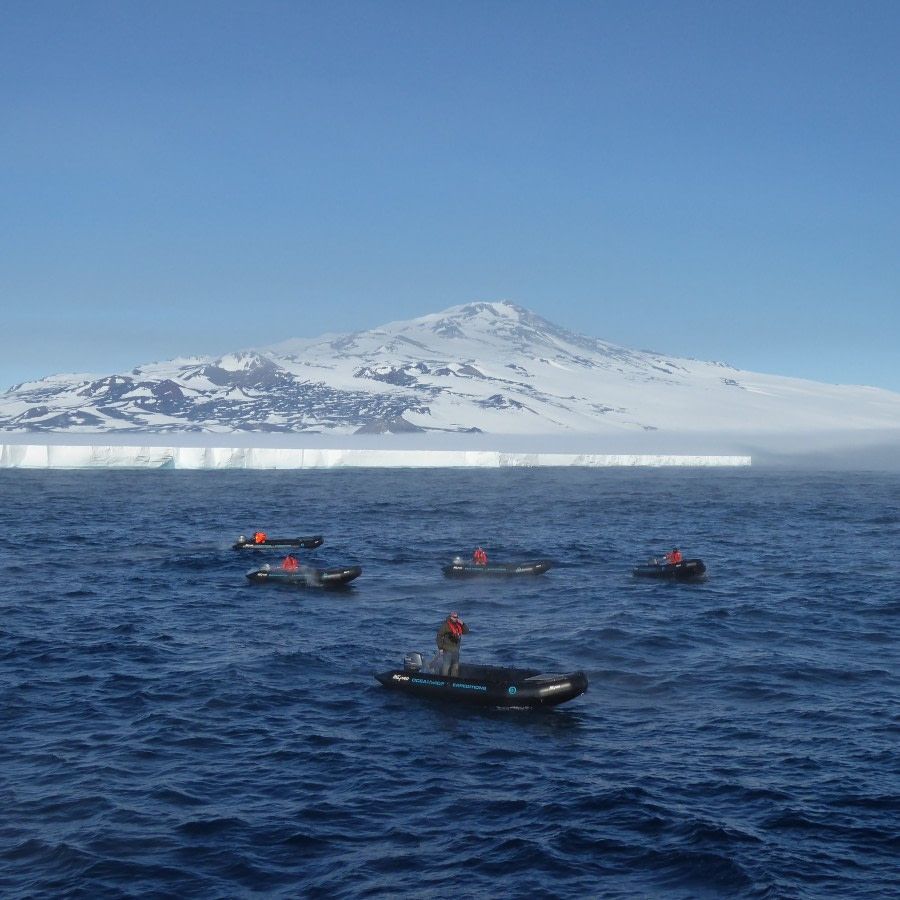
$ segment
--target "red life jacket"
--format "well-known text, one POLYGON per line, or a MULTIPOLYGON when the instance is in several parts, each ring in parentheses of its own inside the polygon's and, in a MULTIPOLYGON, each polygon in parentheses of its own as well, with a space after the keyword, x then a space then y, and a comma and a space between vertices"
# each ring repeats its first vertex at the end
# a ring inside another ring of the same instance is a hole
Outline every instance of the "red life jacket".
POLYGON ((448 619, 447 622, 450 630, 454 636, 459 637, 463 634, 463 627, 461 621, 455 621, 451 619, 448 619))
POLYGON ((266 534, 262 532, 255 532, 254 537, 255 543, 261 543, 266 541, 266 534))
POLYGON ((298 562, 295 558, 287 557, 282 564, 282 568, 289 570, 296 570, 298 566, 298 562))

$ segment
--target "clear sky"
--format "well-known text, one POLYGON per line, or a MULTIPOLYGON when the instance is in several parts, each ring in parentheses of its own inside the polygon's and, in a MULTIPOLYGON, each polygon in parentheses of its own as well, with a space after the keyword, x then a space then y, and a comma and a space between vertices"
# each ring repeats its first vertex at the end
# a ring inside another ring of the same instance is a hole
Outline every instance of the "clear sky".
POLYGON ((364 329, 474 301, 508 299, 567 328, 632 348, 731 363, 741 369, 900 390, 900 2, 893 0, 94 0, 3 0, 0 16, 0 387, 58 372, 111 373, 178 356, 218 354, 294 338, 364 329))

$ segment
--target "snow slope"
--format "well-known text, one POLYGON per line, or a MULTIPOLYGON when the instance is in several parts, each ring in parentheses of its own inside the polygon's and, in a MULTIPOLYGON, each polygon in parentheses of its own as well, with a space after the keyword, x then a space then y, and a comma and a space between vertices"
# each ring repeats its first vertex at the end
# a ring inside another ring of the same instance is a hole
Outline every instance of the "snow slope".
MULTIPOLYGON (((377 329, 314 339, 292 339, 269 347, 243 350, 218 358, 187 358, 138 366, 129 372, 102 376, 58 375, 16 386, 0 396, 0 431, 22 434, 175 434, 230 435, 339 436, 393 434, 520 436, 614 441, 653 434, 670 439, 714 435, 732 448, 759 435, 821 435, 827 433, 896 432, 900 423, 900 394, 867 387, 834 385, 739 370, 722 363, 683 359, 629 349, 565 330, 511 303, 472 303, 409 321, 391 323, 377 329)), ((700 453, 724 452, 718 448, 698 447, 700 453)))

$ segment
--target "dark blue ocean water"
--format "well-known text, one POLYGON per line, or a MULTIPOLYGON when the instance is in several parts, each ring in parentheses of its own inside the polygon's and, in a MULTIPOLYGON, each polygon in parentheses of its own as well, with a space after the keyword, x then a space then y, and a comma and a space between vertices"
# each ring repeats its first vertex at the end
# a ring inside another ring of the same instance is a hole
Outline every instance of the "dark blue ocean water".
POLYGON ((511 469, 480 471, 197 472, 163 471, 0 471, 6 527, 0 541, 0 895, 5 897, 878 898, 898 896, 900 857, 900 476, 751 470, 511 469), (589 693, 551 712, 480 711, 429 704, 384 690, 372 673, 398 665, 407 649, 432 653, 434 631, 453 608, 472 628, 463 645, 464 660, 587 671, 589 693), (273 536, 322 532, 326 544, 300 556, 319 565, 361 564, 364 573, 346 593, 248 583, 243 574, 261 558, 229 549, 237 534, 263 527, 273 536), (440 564, 479 543, 495 558, 552 557, 556 568, 537 578, 474 583, 443 579, 440 564), (631 565, 673 545, 708 562, 709 578, 695 585, 633 579, 631 565))

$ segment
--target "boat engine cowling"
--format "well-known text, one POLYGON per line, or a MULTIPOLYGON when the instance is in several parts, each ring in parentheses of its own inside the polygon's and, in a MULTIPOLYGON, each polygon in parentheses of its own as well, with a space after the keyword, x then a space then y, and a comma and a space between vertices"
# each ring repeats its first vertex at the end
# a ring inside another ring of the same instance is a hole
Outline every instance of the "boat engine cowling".
POLYGON ((408 671, 418 671, 424 666, 424 661, 421 653, 417 652, 407 652, 404 657, 404 669, 408 671))

